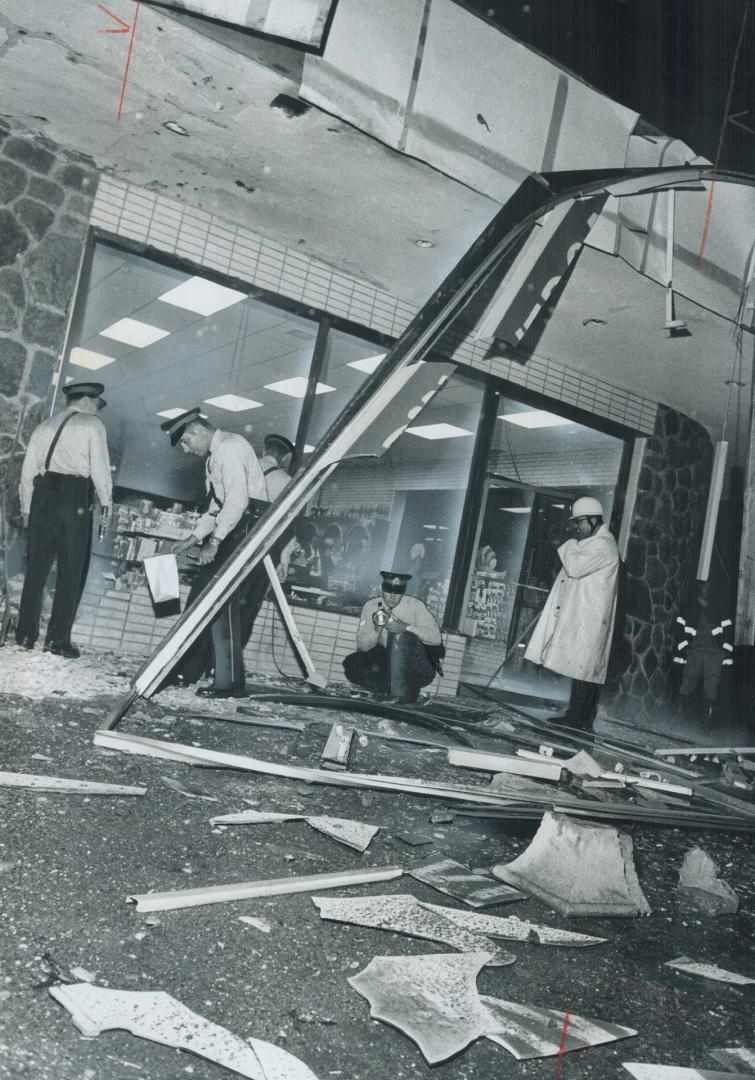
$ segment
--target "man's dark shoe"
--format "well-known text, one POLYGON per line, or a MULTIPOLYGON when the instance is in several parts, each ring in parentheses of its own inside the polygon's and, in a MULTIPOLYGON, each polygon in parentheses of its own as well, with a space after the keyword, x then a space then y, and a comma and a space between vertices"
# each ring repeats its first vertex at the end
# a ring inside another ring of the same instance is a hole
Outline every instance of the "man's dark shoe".
POLYGON ((245 686, 236 686, 228 688, 217 688, 211 685, 209 686, 199 687, 196 691, 196 695, 203 698, 218 699, 238 698, 248 696, 245 686))
POLYGON ((30 637, 22 636, 16 636, 16 644, 20 647, 27 650, 33 650, 35 646, 35 639, 30 637))
POLYGON ((44 651, 60 656, 67 659, 76 659, 80 657, 80 650, 71 643, 67 642, 62 643, 56 642, 50 642, 45 644, 44 651))

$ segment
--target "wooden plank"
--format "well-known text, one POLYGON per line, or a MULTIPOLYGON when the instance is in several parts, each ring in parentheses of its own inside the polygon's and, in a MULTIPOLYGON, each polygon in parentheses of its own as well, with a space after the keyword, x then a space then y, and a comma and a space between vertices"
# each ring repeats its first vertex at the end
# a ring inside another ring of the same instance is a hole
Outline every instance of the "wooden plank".
POLYGON ((129 796, 142 796, 146 794, 146 787, 119 785, 74 779, 8 772, 0 772, 0 787, 11 787, 50 792, 92 795, 129 796))
POLYGON ((291 642, 306 673, 306 678, 309 683, 323 689, 327 685, 327 681, 316 669, 296 624, 275 567, 270 557, 267 553, 262 560, 268 576, 276 603, 287 630, 291 642))
POLYGON ((397 865, 359 870, 343 871, 277 879, 270 879, 158 893, 136 894, 130 895, 128 899, 135 902, 139 912, 164 911, 246 899, 311 891, 315 889, 337 888, 388 881, 401 876, 404 871, 397 865))
POLYGON ((321 768, 329 770, 342 771, 346 769, 348 764, 348 758, 355 730, 353 726, 345 725, 336 721, 332 726, 321 756, 321 768))
POLYGON ((438 784, 416 779, 375 774, 340 773, 308 767, 279 764, 248 757, 197 748, 183 744, 174 744, 101 729, 94 734, 94 744, 100 747, 198 765, 210 765, 290 778, 312 783, 322 783, 337 786, 386 790, 495 806, 507 806, 510 800, 495 795, 486 788, 470 785, 438 784))
POLYGON ((531 776, 554 781, 560 781, 563 770, 559 761, 543 757, 540 762, 511 755, 506 755, 454 748, 448 750, 448 761, 451 765, 497 773, 511 773, 523 776, 531 776))
POLYGON ((663 757, 670 756, 706 756, 731 754, 746 755, 755 755, 755 747, 724 746, 668 748, 661 748, 654 750, 655 756, 663 757))

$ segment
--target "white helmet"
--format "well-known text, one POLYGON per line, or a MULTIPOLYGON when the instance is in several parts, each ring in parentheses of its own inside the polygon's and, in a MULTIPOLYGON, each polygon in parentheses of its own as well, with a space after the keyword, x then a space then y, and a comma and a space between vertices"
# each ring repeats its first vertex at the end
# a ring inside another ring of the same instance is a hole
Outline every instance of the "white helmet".
POLYGON ((596 499, 591 497, 581 497, 576 500, 572 507, 571 520, 581 517, 603 517, 603 509, 600 502, 596 499))

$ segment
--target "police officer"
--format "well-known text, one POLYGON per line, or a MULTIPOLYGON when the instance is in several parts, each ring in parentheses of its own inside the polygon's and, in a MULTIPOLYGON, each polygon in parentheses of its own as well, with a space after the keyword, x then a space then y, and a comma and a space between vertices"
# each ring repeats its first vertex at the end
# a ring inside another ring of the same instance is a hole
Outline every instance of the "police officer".
POLYGON ((112 481, 105 426, 96 414, 106 403, 102 397, 104 385, 93 382, 79 382, 62 387, 67 402, 65 411, 45 420, 32 432, 22 468, 19 489, 21 509, 27 534, 27 564, 15 640, 22 648, 33 649, 38 636, 43 589, 53 561, 57 560, 57 572, 52 614, 47 628, 45 650, 72 660, 79 657, 79 650, 71 643, 71 632, 87 571, 91 543, 92 487, 96 491, 101 507, 101 523, 106 526, 110 520, 112 500, 112 481))
POLYGON ((411 578, 410 574, 382 571, 381 595, 366 602, 362 609, 357 630, 357 651, 347 656, 342 663, 347 680, 400 704, 415 702, 421 688, 432 682, 436 674, 442 673, 440 662, 445 652, 438 623, 422 601, 406 594, 407 583, 411 578))
MULTIPOLYGON (((213 577, 218 567, 231 556, 267 502, 267 485, 258 459, 252 447, 243 436, 219 430, 201 416, 198 407, 160 425, 170 436, 171 446, 180 445, 183 452, 206 459, 206 488, 208 496, 208 509, 195 525, 192 535, 173 546, 174 553, 180 554, 198 547, 197 560, 200 568, 189 596, 189 604, 213 577)), ((245 692, 240 606, 240 598, 237 592, 210 625, 214 657, 214 680, 212 685, 198 688, 197 694, 204 697, 225 698, 242 696, 245 692)))
POLYGON ((568 710, 564 717, 552 717, 552 721, 591 731, 596 716, 601 687, 606 680, 617 601, 618 578, 620 562, 616 542, 604 523, 602 505, 596 498, 582 496, 574 502, 570 516, 578 537, 569 539, 557 549, 562 568, 552 588, 525 653, 526 659, 572 679, 568 710))
POLYGON ((266 480, 269 502, 273 502, 289 483, 290 477, 284 463, 291 458, 294 448, 292 442, 284 436, 270 432, 264 439, 264 454, 259 462, 266 480))

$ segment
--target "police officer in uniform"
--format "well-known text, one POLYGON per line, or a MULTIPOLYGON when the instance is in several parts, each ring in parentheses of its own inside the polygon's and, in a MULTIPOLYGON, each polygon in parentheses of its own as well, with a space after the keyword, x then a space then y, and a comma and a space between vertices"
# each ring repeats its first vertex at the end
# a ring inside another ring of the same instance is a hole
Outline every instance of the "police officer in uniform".
POLYGON ((19 489, 21 509, 27 534, 27 564, 15 640, 22 648, 33 649, 38 636, 44 586, 53 562, 57 560, 56 584, 52 611, 46 634, 45 650, 69 659, 79 658, 80 652, 71 642, 71 632, 87 571, 91 544, 92 490, 96 491, 101 507, 101 525, 109 524, 112 502, 112 481, 105 426, 96 414, 106 404, 102 396, 105 388, 101 383, 79 382, 63 387, 67 407, 63 413, 46 419, 32 432, 22 468, 19 489))
MULTIPOLYGON (((245 437, 217 429, 200 415, 198 407, 160 425, 170 436, 171 446, 180 445, 183 452, 206 459, 206 488, 208 496, 208 509, 196 524, 190 537, 174 545, 174 553, 180 554, 198 547, 197 561, 200 568, 189 596, 189 604, 201 592, 223 563, 231 556, 267 503, 267 486, 258 458, 245 437)), ((197 689, 198 696, 218 698, 240 697, 245 692, 240 605, 238 590, 210 625, 214 657, 214 684, 197 689)))
POLYGON ((403 704, 416 701, 421 688, 432 682, 436 674, 442 674, 440 662, 445 652, 438 623, 422 601, 406 594, 407 583, 411 578, 410 574, 382 571, 381 595, 366 602, 361 611, 357 633, 357 651, 347 656, 343 662, 344 672, 348 680, 394 702, 403 704))
POLYGON ((274 502, 288 484, 290 479, 289 473, 284 466, 285 459, 290 459, 294 449, 293 443, 284 436, 270 432, 264 439, 264 454, 259 462, 266 480, 269 502, 274 502))

